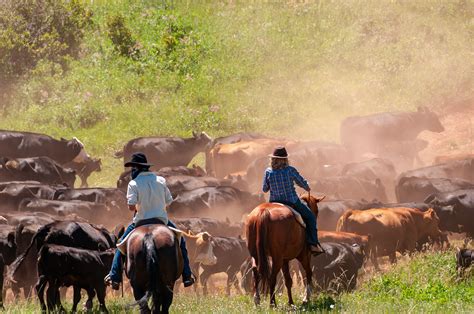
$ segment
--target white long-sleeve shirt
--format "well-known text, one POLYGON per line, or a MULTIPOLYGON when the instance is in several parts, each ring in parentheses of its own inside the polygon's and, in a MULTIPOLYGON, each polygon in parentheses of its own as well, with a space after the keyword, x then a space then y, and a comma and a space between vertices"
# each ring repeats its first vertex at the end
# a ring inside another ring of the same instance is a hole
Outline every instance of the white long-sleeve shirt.
POLYGON ((166 210, 166 206, 170 204, 173 200, 172 196, 166 184, 166 179, 151 172, 141 172, 135 179, 130 181, 128 185, 127 196, 127 201, 128 205, 137 205, 137 213, 133 219, 134 224, 143 219, 157 218, 161 220, 166 224, 168 223, 168 216, 166 210))

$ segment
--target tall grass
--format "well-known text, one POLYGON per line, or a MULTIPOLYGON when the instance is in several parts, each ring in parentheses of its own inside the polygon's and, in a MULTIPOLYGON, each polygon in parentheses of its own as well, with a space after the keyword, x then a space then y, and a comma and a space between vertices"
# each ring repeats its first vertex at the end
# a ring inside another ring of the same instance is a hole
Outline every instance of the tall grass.
MULTIPOLYGON (((367 313, 472 313, 474 309, 474 283, 473 268, 468 272, 462 280, 457 277, 455 264, 454 249, 446 252, 436 252, 420 253, 412 258, 403 258, 399 263, 380 274, 367 273, 362 275, 356 291, 338 296, 322 294, 315 294, 310 304, 306 306, 301 305, 303 293, 302 287, 293 288, 296 306, 290 308, 287 304, 286 291, 277 297, 278 307, 273 309, 268 307, 268 299, 263 299, 261 307, 255 307, 251 296, 241 295, 225 296, 223 290, 212 295, 206 296, 196 296, 193 292, 179 293, 175 295, 171 311, 175 313, 255 313, 309 312, 367 313)), ((108 297, 107 304, 109 311, 113 313, 121 313, 130 311, 127 306, 134 302, 129 295, 124 298, 118 297, 108 297)), ((38 304, 30 303, 7 304, 7 313, 32 313, 38 311, 38 304)), ((65 308, 71 308, 69 302, 65 308)))

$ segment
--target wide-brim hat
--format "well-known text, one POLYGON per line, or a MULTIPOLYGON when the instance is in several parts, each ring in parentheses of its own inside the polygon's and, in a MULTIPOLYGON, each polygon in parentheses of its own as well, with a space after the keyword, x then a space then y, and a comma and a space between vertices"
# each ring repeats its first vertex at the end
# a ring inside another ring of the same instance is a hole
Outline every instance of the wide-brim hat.
POLYGON ((134 153, 132 156, 131 160, 125 163, 124 166, 126 167, 141 166, 146 167, 150 167, 154 165, 149 163, 148 162, 146 156, 142 153, 134 153))
POLYGON ((269 157, 274 158, 278 158, 285 159, 289 157, 288 153, 287 152, 285 147, 277 147, 273 152, 273 154, 269 155, 269 157))

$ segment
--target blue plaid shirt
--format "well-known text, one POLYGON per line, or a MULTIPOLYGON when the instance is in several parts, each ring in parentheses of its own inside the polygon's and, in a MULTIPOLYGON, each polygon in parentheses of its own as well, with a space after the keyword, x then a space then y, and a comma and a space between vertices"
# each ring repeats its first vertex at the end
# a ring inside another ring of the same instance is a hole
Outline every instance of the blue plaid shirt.
POLYGON ((266 192, 270 191, 270 202, 284 201, 292 203, 296 203, 299 198, 295 191, 294 182, 303 189, 308 190, 309 186, 307 182, 298 172, 293 166, 289 166, 282 169, 274 170, 267 168, 265 172, 263 183, 263 192, 266 192))

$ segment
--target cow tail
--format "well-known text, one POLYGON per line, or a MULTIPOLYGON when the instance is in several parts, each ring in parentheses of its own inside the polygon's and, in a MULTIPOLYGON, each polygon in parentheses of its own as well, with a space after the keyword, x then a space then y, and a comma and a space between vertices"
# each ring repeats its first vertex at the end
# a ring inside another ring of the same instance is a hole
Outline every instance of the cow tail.
MULTIPOLYGON (((16 282, 13 278, 17 270, 22 264, 26 257, 27 257, 30 250, 36 242, 37 243, 38 243, 38 239, 40 239, 44 240, 47 235, 49 231, 49 225, 45 225, 39 229, 33 237, 29 245, 25 251, 21 255, 16 258, 14 262, 10 265, 7 275, 7 280, 11 281, 12 282, 16 282)), ((41 246, 43 243, 43 241, 41 241, 41 246)), ((38 246, 38 250, 40 249, 38 246)))
POLYGON ((257 268, 261 279, 262 285, 262 291, 267 291, 266 286, 267 288, 269 283, 270 277, 270 270, 268 258, 265 251, 267 244, 267 238, 268 234, 267 231, 270 215, 269 211, 266 209, 261 209, 259 214, 255 225, 256 237, 257 264, 257 268))
POLYGON ((352 214, 353 213, 352 210, 347 210, 339 219, 337 223, 336 230, 337 231, 348 231, 346 230, 347 226, 347 220, 352 214))
POLYGON ((157 250, 156 251, 153 235, 147 232, 143 239, 143 252, 145 256, 146 264, 146 270, 148 274, 149 282, 148 286, 148 290, 143 298, 136 302, 142 308, 146 306, 150 297, 157 293, 158 286, 159 264, 157 250))

